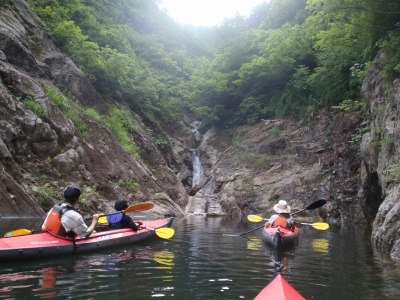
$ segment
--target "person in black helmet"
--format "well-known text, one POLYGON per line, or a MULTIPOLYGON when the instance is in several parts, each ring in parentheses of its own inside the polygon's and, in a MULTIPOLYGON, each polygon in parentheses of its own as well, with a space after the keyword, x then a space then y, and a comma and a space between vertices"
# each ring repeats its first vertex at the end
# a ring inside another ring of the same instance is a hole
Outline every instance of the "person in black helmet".
POLYGON ((79 202, 81 194, 83 193, 83 189, 78 186, 71 185, 73 186, 67 186, 64 191, 64 202, 60 205, 55 205, 49 212, 42 226, 42 230, 53 232, 55 234, 65 236, 83 238, 89 237, 93 232, 100 215, 96 214, 93 215, 91 225, 88 227, 85 223, 81 214, 79 214, 75 207, 79 202))
POLYGON ((115 229, 126 228, 131 228, 134 232, 138 231, 139 228, 137 224, 133 221, 131 217, 127 215, 123 212, 122 211, 129 207, 128 202, 123 199, 118 199, 115 203, 114 207, 116 211, 120 211, 121 213, 117 215, 110 216, 110 218, 107 218, 109 223, 111 227, 115 229))

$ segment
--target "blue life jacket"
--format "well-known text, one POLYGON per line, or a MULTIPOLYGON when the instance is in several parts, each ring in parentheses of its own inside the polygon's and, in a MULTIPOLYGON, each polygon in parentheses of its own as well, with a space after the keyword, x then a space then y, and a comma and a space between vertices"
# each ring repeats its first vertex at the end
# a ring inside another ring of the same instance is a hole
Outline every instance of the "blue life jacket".
POLYGON ((122 212, 118 213, 113 212, 109 212, 108 215, 106 215, 107 220, 110 226, 114 229, 118 229, 122 228, 122 222, 123 214, 122 212))

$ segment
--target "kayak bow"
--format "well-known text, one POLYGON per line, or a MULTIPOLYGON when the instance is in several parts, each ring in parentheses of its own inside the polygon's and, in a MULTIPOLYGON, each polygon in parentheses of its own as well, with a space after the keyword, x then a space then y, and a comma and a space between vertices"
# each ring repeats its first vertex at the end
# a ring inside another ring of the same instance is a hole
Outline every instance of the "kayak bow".
POLYGON ((298 292, 285 280, 281 274, 278 274, 253 300, 305 300, 305 298, 298 292))

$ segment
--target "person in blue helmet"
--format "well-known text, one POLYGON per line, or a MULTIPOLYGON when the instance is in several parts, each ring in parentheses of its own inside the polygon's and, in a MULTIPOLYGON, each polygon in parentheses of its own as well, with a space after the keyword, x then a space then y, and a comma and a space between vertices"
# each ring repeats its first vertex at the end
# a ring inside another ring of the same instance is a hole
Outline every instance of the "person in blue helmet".
POLYGON ((132 219, 132 218, 124 213, 123 210, 127 209, 129 206, 126 200, 122 199, 118 199, 115 203, 114 206, 115 210, 120 212, 121 213, 107 216, 107 219, 110 225, 113 229, 127 228, 131 228, 135 232, 139 230, 139 226, 132 219))

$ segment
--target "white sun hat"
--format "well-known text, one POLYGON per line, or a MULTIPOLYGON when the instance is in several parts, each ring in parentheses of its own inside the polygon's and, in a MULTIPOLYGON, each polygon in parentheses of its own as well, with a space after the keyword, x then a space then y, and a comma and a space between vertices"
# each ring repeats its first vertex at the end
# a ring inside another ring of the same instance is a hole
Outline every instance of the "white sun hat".
POLYGON ((285 200, 279 200, 278 205, 277 203, 274 207, 275 212, 280 213, 290 213, 291 210, 290 207, 285 200))

